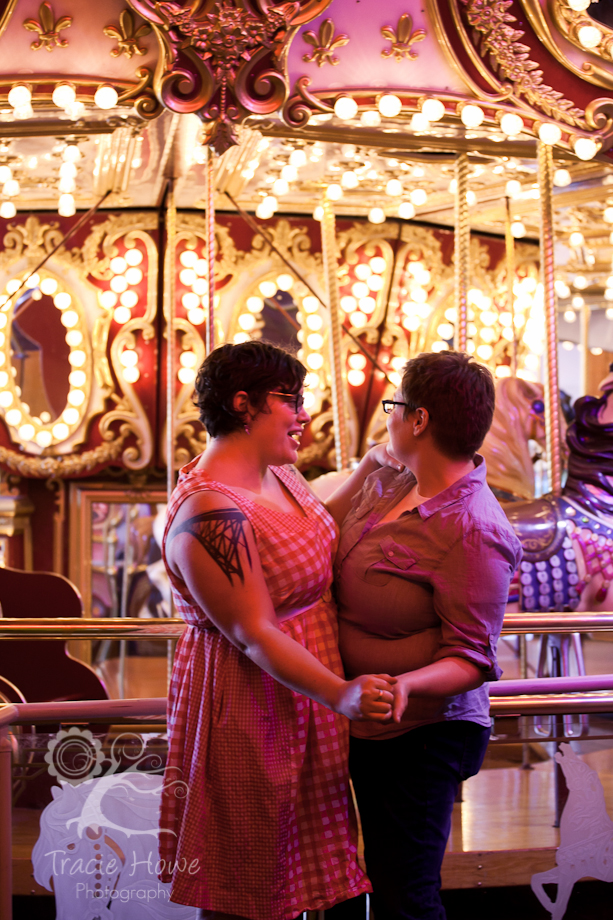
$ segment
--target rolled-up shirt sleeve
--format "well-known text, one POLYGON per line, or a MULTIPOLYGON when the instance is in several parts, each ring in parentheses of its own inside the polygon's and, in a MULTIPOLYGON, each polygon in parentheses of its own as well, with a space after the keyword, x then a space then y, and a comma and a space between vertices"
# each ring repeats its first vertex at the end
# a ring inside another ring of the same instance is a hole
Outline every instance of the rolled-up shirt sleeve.
POLYGON ((441 621, 442 638, 440 647, 434 656, 434 661, 449 657, 465 658, 484 670, 486 681, 498 680, 502 673, 496 659, 496 648, 501 631, 511 578, 518 563, 517 553, 508 541, 494 531, 476 529, 464 534, 450 549, 434 572, 431 579, 434 607, 441 621))

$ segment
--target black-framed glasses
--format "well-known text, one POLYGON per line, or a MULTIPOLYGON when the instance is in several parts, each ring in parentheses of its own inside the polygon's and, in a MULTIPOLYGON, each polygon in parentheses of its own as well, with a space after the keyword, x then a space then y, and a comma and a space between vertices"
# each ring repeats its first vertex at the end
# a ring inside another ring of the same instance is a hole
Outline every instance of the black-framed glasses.
POLYGON ((289 401, 290 400, 294 400, 294 410, 296 415, 298 415, 302 409, 304 404, 304 397, 302 393, 295 394, 280 392, 273 391, 269 391, 269 395, 276 395, 281 397, 289 401))
POLYGON ((384 399, 382 402, 382 406, 384 413, 389 415, 392 414, 396 406, 403 406, 408 407, 408 403, 397 401, 384 399))

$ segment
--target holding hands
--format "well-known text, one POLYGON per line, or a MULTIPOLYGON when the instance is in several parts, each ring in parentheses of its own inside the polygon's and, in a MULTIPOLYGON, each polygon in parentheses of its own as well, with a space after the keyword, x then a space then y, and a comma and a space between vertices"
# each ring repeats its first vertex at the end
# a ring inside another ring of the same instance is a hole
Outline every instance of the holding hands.
POLYGON ((377 675, 362 675, 352 680, 344 682, 334 709, 348 718, 355 721, 364 721, 369 720, 383 722, 391 721, 392 715, 392 704, 394 699, 393 688, 396 682, 396 678, 386 674, 377 675))

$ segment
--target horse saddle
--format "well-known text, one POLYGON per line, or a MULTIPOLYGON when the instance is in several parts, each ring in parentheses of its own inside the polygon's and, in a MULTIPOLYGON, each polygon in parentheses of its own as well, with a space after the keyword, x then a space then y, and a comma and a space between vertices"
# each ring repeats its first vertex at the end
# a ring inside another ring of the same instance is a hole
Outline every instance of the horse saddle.
POLYGON ((523 554, 519 569, 519 598, 522 611, 540 611, 544 610, 559 611, 575 609, 579 602, 580 593, 575 552, 567 530, 570 506, 564 499, 548 496, 534 500, 510 503, 501 505, 522 546, 523 554))

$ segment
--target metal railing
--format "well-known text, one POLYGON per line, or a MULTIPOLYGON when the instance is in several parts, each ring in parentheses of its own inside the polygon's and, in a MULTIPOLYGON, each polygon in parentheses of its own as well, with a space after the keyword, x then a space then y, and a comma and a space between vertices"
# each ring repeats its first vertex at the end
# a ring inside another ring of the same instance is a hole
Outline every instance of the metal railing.
MULTIPOLYGON (((156 619, 116 618, 4 618, 0 617, 0 639, 101 639, 157 639, 164 640, 180 638, 188 626, 181 618, 156 619)), ((540 613, 514 613, 506 615, 503 622, 502 635, 590 632, 613 631, 613 613, 584 612, 578 613, 548 612, 540 613)))

